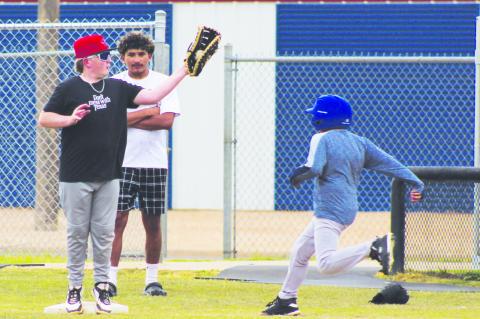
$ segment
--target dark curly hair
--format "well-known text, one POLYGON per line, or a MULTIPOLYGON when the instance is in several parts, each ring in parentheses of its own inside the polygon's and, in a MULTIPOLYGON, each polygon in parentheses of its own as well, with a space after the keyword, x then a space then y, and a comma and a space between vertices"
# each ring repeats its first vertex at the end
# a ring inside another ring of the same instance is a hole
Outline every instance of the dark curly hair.
POLYGON ((149 54, 153 54, 154 50, 154 44, 151 38, 143 34, 142 32, 133 31, 126 34, 118 41, 117 45, 117 49, 121 56, 125 55, 127 51, 131 49, 142 50, 146 51, 149 54))

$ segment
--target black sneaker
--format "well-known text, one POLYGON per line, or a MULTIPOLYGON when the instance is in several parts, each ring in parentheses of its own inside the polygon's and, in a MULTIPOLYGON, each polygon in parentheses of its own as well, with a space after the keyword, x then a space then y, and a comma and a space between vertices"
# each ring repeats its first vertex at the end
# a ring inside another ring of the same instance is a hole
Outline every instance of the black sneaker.
POLYGON ((370 250, 370 255, 369 255, 371 259, 376 260, 380 263, 382 267, 381 272, 387 275, 389 274, 391 261, 391 243, 392 237, 390 233, 380 238, 377 238, 372 244, 370 250))
POLYGON ((108 282, 108 291, 109 295, 111 298, 117 296, 117 289, 116 285, 110 282, 108 282))
POLYGON ((161 284, 157 282, 154 282, 147 285, 144 290, 144 295, 155 296, 166 296, 167 294, 167 293, 163 288, 161 284))
POLYGON ((262 311, 261 315, 268 316, 280 315, 289 316, 296 316, 300 314, 299 308, 298 307, 296 298, 285 299, 281 299, 277 296, 274 300, 266 305, 266 309, 262 311))
POLYGON ((109 286, 107 282, 100 282, 96 283, 93 289, 93 296, 95 297, 96 305, 96 312, 97 314, 104 313, 111 313, 112 310, 111 305, 109 292, 108 288, 109 286))
POLYGON ((74 288, 68 290, 65 306, 66 306, 66 312, 69 313, 76 313, 80 314, 83 313, 83 308, 81 300, 81 294, 82 288, 81 286, 79 287, 72 287, 74 288))

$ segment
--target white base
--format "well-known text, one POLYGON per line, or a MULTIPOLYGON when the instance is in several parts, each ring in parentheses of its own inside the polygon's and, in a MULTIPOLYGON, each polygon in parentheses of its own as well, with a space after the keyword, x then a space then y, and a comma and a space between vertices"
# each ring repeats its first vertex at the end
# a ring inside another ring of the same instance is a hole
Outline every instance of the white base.
MULTIPOLYGON (((50 306, 44 308, 44 313, 47 314, 62 314, 66 313, 65 305, 63 302, 62 304, 58 304, 50 306)), ((128 313, 128 306, 115 303, 111 303, 112 308, 112 312, 110 313, 128 313)), ((91 302, 87 301, 86 302, 82 302, 83 304, 84 313, 96 313, 96 306, 95 302, 91 302)))

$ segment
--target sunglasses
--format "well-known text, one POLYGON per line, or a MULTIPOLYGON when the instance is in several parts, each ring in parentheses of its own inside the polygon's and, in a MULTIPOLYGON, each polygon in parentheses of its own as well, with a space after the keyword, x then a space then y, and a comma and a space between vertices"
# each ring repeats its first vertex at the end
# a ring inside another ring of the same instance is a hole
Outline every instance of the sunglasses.
POLYGON ((106 51, 104 52, 100 52, 102 53, 95 54, 89 57, 89 58, 97 56, 95 57, 97 57, 102 61, 109 61, 110 59, 110 51, 106 51))
POLYGON ((102 52, 96 55, 98 56, 100 60, 105 61, 109 60, 110 56, 110 51, 104 51, 106 52, 102 52))

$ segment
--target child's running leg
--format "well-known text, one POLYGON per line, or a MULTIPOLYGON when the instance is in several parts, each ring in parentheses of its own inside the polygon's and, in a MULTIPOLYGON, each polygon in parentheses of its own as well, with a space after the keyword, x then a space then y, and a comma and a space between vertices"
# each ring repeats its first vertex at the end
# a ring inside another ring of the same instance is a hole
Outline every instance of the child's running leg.
POLYGON ((315 250, 317 261, 317 266, 320 273, 330 275, 336 274, 349 271, 359 262, 369 255, 372 241, 367 242, 339 250, 337 248, 340 235, 348 226, 343 225, 327 219, 318 218, 314 217, 313 223, 314 227, 314 236, 315 250))

